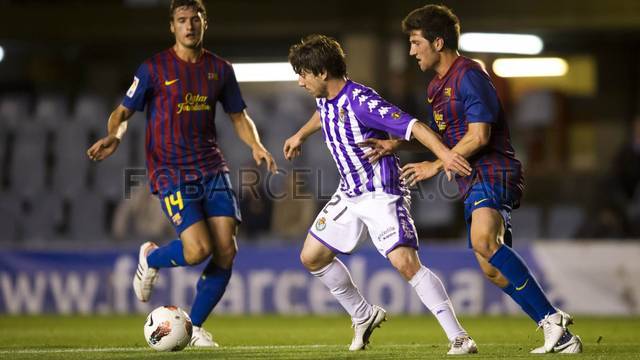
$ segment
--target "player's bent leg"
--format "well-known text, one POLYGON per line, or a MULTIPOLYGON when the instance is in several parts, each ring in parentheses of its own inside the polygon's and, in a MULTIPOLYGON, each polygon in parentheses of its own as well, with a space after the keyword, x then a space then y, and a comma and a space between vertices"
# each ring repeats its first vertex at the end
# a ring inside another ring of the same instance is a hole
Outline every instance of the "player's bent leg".
POLYGON ((499 271, 515 289, 511 297, 515 300, 526 310, 528 305, 533 319, 539 319, 539 327, 543 328, 545 341, 543 348, 545 352, 552 352, 554 347, 564 337, 568 337, 567 325, 571 324, 571 319, 568 315, 556 310, 551 304, 523 260, 509 246, 505 245, 503 240, 504 232, 504 220, 498 211, 492 208, 486 207, 473 210, 471 226, 471 241, 473 249, 477 256, 485 260, 499 271))
POLYGON ((477 353, 477 347, 474 341, 462 327, 457 319, 452 305, 444 286, 439 278, 426 267, 422 265, 415 249, 411 247, 402 246, 394 249, 386 255, 391 263, 398 271, 412 286, 424 304, 436 318, 445 332, 450 342, 450 347, 448 354, 453 355, 477 353))
POLYGON ((319 241, 310 234, 307 234, 300 256, 300 261, 307 270, 311 272, 317 271, 330 264, 336 255, 333 251, 319 241))
POLYGON ((206 223, 212 239, 211 244, 213 255, 199 278, 196 288, 196 294, 190 314, 194 329, 190 345, 198 347, 219 347, 218 343, 214 341, 213 336, 201 326, 222 297, 231 278, 233 261, 237 252, 236 236, 237 230, 237 222, 235 218, 223 216, 216 216, 207 218, 206 223))
POLYGON ((196 265, 201 263, 211 255, 213 250, 213 239, 206 221, 204 220, 200 220, 190 226, 181 233, 180 237, 182 241, 184 257, 185 260, 188 265, 196 265))
POLYGON ((416 250, 410 247, 402 246, 397 247, 387 254, 387 257, 396 270, 401 274, 406 281, 410 281, 421 268, 422 266, 416 250))
POLYGON ((369 342, 373 330, 386 320, 386 311, 380 307, 370 305, 364 298, 354 283, 346 266, 336 257, 334 252, 310 234, 308 234, 303 246, 300 256, 300 260, 307 270, 324 284, 352 318, 352 326, 354 330, 354 335, 349 348, 350 351, 364 350, 369 342))
POLYGON ((221 216, 207 218, 207 223, 210 231, 213 236, 213 260, 220 268, 230 269, 232 265, 238 250, 236 239, 238 224, 235 218, 222 216, 221 216))

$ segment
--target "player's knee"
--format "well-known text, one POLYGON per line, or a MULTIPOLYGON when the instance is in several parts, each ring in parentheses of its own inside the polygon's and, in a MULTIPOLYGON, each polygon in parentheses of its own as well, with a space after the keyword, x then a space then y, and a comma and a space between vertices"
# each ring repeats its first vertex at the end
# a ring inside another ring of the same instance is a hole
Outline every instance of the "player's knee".
POLYGON ((190 265, 196 265, 201 263, 211 255, 211 247, 202 242, 198 242, 200 243, 190 244, 184 247, 184 253, 185 261, 190 265))
POLYGON ((316 271, 327 265, 319 258, 320 257, 309 255, 311 254, 306 253, 303 251, 300 255, 300 260, 304 267, 309 271, 316 271))
POLYGON ((472 239, 472 247, 475 253, 476 253, 486 260, 488 261, 490 259, 497 249, 497 240, 495 234, 491 234, 490 232, 483 232, 475 234, 472 239))
POLYGON ((214 253, 216 264, 224 268, 230 268, 233 264, 235 257, 237 253, 237 249, 233 246, 229 246, 218 250, 218 252, 214 253))
POLYGON ((396 269, 403 277, 407 281, 413 278, 414 276, 420 268, 420 266, 409 261, 402 261, 393 264, 396 269))

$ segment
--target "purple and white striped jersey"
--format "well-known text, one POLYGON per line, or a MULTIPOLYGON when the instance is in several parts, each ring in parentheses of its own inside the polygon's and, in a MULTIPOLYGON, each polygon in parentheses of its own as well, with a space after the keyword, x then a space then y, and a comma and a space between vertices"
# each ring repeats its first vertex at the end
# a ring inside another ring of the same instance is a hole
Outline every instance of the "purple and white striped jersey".
POLYGON ((363 158, 367 148, 361 148, 357 144, 369 138, 389 139, 389 135, 407 140, 411 139, 411 128, 417 120, 394 105, 386 101, 372 89, 361 84, 348 80, 346 84, 334 99, 320 98, 316 99, 317 109, 321 117, 321 124, 326 144, 336 163, 341 177, 339 189, 349 197, 354 197, 367 192, 382 191, 389 194, 400 195, 408 194, 404 183, 400 178, 399 158, 395 155, 389 155, 382 158, 374 164, 363 158))

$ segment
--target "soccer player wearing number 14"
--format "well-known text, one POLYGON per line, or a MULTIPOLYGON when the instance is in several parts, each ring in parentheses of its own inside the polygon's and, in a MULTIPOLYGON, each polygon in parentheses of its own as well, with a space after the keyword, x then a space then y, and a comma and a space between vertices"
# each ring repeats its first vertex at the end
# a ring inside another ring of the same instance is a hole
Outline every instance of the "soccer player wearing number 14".
POLYGON ((161 247, 149 242, 142 245, 139 254, 139 263, 133 282, 134 291, 139 300, 148 302, 160 268, 197 265, 211 257, 197 283, 196 294, 190 313, 194 329, 190 346, 213 347, 219 346, 201 326, 224 293, 230 278, 232 265, 237 251, 235 239, 237 227, 241 220, 237 199, 231 187, 226 163, 216 142, 215 115, 216 102, 220 102, 231 119, 237 134, 251 148, 257 164, 266 163, 270 171, 275 172, 276 166, 271 155, 261 143, 253 121, 249 118, 231 64, 203 48, 203 36, 207 26, 206 9, 200 0, 173 0, 170 7, 170 28, 175 37, 175 45, 145 61, 137 71, 134 80, 121 105, 111 114, 108 124, 109 135, 95 143, 87 152, 92 160, 99 161, 111 155, 117 148, 127 121, 135 111, 147 109, 146 130, 146 162, 152 192, 158 195, 164 212, 176 229, 179 238, 161 247))
POLYGON ((439 278, 421 263, 417 253, 418 241, 416 231, 409 210, 409 193, 400 178, 399 159, 394 155, 384 156, 376 162, 370 161, 360 144, 368 138, 388 138, 389 134, 406 139, 414 137, 434 152, 445 164, 446 170, 465 175, 470 175, 469 163, 444 146, 433 131, 379 96, 374 90, 346 78, 346 65, 343 51, 335 40, 321 35, 312 35, 290 48, 289 60, 299 77, 298 83, 316 98, 317 110, 306 124, 293 136, 286 140, 283 150, 286 158, 291 159, 300 154, 302 144, 308 136, 322 129, 326 144, 336 163, 340 174, 340 187, 317 217, 307 236, 300 256, 304 266, 327 287, 352 318, 354 334, 349 350, 356 351, 365 348, 374 329, 387 318, 385 310, 366 301, 354 284, 346 266, 335 255, 350 253, 369 235, 378 250, 412 286, 424 304, 436 317, 451 343, 449 354, 464 354, 478 352, 475 343, 459 323, 445 289, 439 278))

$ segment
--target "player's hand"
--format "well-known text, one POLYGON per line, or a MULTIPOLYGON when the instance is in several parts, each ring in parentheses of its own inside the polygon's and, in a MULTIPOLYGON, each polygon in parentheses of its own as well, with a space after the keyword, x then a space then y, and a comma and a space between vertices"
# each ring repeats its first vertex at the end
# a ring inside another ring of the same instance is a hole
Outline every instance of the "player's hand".
POLYGON ((290 161, 295 158, 301 155, 301 147, 304 141, 297 135, 293 135, 285 141, 283 149, 285 159, 290 161))
POLYGON ((453 177, 453 174, 457 174, 461 176, 467 176, 471 175, 472 171, 471 165, 469 163, 463 156, 453 151, 449 150, 444 157, 440 159, 443 163, 443 167, 449 181, 451 181, 453 177))
POLYGON ((259 166, 262 164, 262 160, 266 162, 267 170, 274 174, 278 171, 277 165, 271 154, 261 145, 257 145, 253 147, 252 152, 253 157, 257 165, 259 166))
POLYGON ((400 142, 399 140, 385 139, 370 138, 358 143, 358 146, 363 147, 369 147, 372 149, 366 153, 364 157, 366 159, 373 163, 377 161, 381 158, 387 155, 394 153, 399 146, 400 142))
POLYGON ((402 169, 401 178, 405 180, 409 186, 414 186, 417 182, 428 179, 438 174, 439 170, 438 165, 434 162, 425 161, 425 162, 416 163, 412 163, 405 165, 402 169))
POLYGON ((93 161, 99 161, 103 160, 113 154, 116 150, 120 143, 119 139, 112 135, 109 135, 95 142, 87 151, 87 156, 93 161))

